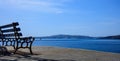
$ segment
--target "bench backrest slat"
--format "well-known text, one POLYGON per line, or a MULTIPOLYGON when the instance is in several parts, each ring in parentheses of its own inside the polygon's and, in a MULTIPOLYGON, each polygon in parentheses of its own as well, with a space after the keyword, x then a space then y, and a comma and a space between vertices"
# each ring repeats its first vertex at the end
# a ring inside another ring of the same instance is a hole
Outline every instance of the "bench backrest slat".
POLYGON ((0 27, 1 28, 5 28, 9 27, 18 26, 20 24, 17 22, 14 23, 1 26, 0 27))
POLYGON ((0 38, 20 38, 22 35, 22 33, 20 33, 20 28, 16 26, 20 25, 17 23, 19 22, 15 22, 13 23, 1 26, 0 27, 0 38))
POLYGON ((12 33, 10 34, 5 34, 2 36, 7 37, 19 36, 22 36, 22 33, 15 33, 17 34, 12 33))
POLYGON ((17 29, 7 29, 0 31, 3 33, 12 32, 16 31, 20 31, 20 28, 15 28, 17 29))

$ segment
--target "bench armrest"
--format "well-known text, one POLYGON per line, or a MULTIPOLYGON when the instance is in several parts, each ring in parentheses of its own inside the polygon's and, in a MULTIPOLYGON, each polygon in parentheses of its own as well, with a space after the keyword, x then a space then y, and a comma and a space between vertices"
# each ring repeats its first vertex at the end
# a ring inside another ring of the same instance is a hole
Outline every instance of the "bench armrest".
POLYGON ((21 37, 23 38, 18 38, 17 42, 18 46, 18 47, 22 48, 20 47, 25 48, 31 46, 32 46, 32 44, 35 39, 34 37, 21 37))

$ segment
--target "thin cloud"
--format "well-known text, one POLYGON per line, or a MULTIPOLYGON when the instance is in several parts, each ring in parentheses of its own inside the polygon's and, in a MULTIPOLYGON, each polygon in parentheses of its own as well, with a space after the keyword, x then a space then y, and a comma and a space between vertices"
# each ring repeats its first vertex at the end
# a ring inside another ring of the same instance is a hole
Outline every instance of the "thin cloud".
POLYGON ((26 10, 34 10, 44 12, 50 12, 59 13, 63 13, 64 11, 65 10, 59 7, 63 7, 65 3, 70 1, 72 0, 0 0, 0 5, 9 7, 14 8, 26 10))

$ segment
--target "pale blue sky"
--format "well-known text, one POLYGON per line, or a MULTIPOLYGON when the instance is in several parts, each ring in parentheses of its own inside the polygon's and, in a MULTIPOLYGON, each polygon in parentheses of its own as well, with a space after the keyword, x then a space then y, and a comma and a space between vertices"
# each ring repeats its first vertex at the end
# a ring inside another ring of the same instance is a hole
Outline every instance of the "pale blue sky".
POLYGON ((13 22, 19 22, 20 24, 21 30, 23 34, 23 35, 28 36, 28 35, 37 36, 43 36, 61 34, 79 35, 97 36, 101 36, 116 35, 120 34, 120 0, 0 0, 0 25, 7 24, 13 22))

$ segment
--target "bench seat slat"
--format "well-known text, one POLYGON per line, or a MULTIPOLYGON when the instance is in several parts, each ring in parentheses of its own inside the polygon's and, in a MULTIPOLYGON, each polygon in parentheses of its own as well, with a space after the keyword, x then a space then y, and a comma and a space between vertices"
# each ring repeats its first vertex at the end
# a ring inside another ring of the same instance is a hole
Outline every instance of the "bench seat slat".
POLYGON ((16 31, 20 31, 20 28, 15 28, 17 29, 9 29, 1 30, 2 33, 12 32, 16 31))

